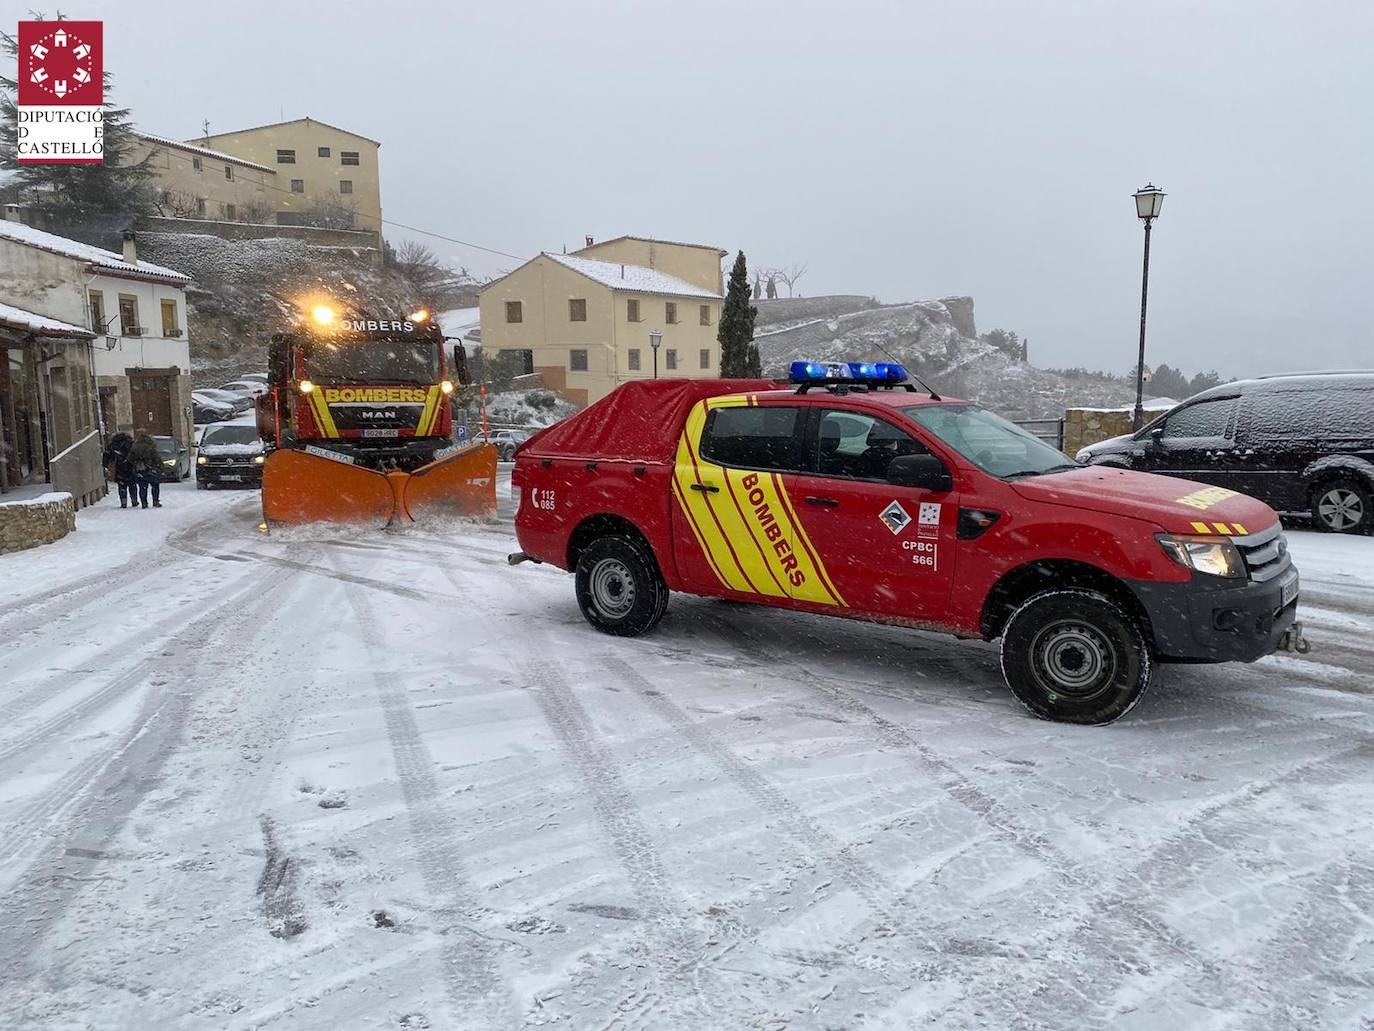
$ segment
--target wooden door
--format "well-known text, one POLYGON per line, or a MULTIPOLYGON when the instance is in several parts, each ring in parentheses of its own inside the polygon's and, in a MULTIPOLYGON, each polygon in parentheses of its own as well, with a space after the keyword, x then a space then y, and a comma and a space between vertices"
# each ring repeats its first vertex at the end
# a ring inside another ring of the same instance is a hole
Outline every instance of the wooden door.
POLYGON ((162 376, 145 376, 131 375, 129 379, 133 424, 137 428, 146 428, 152 435, 174 436, 171 403, 170 379, 162 376))

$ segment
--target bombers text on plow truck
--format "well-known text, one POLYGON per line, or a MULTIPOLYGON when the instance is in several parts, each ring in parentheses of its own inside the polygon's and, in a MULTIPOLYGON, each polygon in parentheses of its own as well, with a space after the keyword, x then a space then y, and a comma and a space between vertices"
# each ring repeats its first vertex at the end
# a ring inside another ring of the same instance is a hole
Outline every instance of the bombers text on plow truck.
POLYGON ((263 469, 263 509, 269 525, 329 522, 385 525, 430 514, 479 515, 495 512, 496 449, 490 444, 453 444, 450 395, 467 374, 463 346, 455 344, 450 371, 439 325, 423 310, 401 319, 340 311, 318 304, 294 331, 272 335, 269 356, 269 390, 257 400, 258 431, 273 446, 263 469))
POLYGON ((575 572, 576 597, 587 621, 609 634, 640 635, 662 619, 671 590, 991 639, 1000 638, 1003 675, 1013 694, 1037 717, 1098 725, 1124 716, 1147 691, 1156 662, 1252 661, 1277 649, 1306 650, 1295 616, 1299 584, 1277 516, 1267 505, 1231 491, 1128 470, 1080 466, 1030 434, 974 404, 916 391, 898 364, 797 362, 792 369, 793 390, 767 381, 647 381, 624 385, 590 408, 536 435, 518 450, 512 483, 519 496, 515 527, 521 549, 510 561, 536 560, 575 572))

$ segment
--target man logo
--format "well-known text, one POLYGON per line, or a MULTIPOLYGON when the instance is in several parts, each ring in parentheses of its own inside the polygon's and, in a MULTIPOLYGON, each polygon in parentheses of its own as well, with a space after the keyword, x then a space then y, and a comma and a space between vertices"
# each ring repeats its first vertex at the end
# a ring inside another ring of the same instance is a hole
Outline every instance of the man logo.
POLYGON ((899 535, 911 521, 911 517, 907 512, 895 499, 878 516, 894 535, 899 535))

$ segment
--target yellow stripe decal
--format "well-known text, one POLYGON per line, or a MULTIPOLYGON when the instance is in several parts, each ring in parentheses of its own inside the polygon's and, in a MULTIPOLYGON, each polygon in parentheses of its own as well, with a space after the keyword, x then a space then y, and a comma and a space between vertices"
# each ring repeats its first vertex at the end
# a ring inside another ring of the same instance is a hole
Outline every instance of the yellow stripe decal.
POLYGON ((818 604, 835 605, 843 603, 799 521, 778 474, 725 468, 700 459, 693 444, 700 441, 710 409, 757 404, 757 398, 746 395, 726 395, 701 401, 690 411, 677 451, 672 491, 711 569, 722 586, 734 591, 776 598, 791 597, 818 604), (693 483, 720 487, 716 493, 693 490, 693 483))
POLYGON ((802 544, 798 554, 804 555, 817 574, 819 582, 814 593, 825 592, 826 597, 807 597, 799 591, 794 591, 794 597, 814 601, 821 604, 847 605, 829 576, 820 553, 813 545, 793 507, 790 499, 779 483, 778 491, 791 524, 795 528, 796 539, 802 544))
POLYGON ((1200 522, 1192 522, 1192 527, 1195 531, 1201 534, 1209 534, 1213 531, 1204 523, 1200 522))
POLYGON ((416 431, 416 436, 428 436, 432 434, 433 426, 438 410, 437 400, 440 390, 436 387, 429 387, 426 391, 426 401, 416 431))
POLYGON ((704 555, 708 564, 722 586, 729 586, 728 582, 717 565, 710 549, 707 544, 678 483, 676 477, 671 485, 674 495, 682 509, 684 517, 704 555))
POLYGON ((1228 535, 1232 532, 1226 523, 1217 522, 1213 524, 1218 534, 1228 535))
POLYGON ((321 432, 325 438, 337 438, 339 434, 331 415, 328 405, 325 401, 320 390, 316 389, 306 396, 310 399, 311 405, 321 432))
POLYGON ((1248 530, 1241 524, 1233 522, 1230 525, 1236 535, 1244 536, 1248 534, 1248 530))

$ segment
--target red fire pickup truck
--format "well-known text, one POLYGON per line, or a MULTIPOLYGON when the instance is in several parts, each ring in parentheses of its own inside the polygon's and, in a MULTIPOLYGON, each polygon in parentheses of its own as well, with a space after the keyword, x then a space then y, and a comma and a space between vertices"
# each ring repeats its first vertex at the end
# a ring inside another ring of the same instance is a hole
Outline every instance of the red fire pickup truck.
POLYGON ((974 404, 915 389, 899 365, 798 363, 792 367, 791 387, 769 381, 648 381, 627 384, 577 415, 532 437, 516 453, 518 562, 532 559, 573 571, 580 610, 595 628, 616 635, 642 635, 662 619, 672 590, 1001 641, 1002 669, 1011 691, 1035 716, 1098 725, 1124 716, 1146 692, 1156 661, 1252 661, 1279 648, 1305 648, 1295 616, 1299 579, 1274 510, 1244 495, 1183 480, 1119 469, 1080 466, 1044 442, 974 404))

